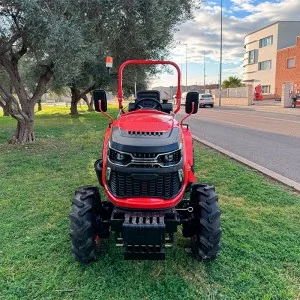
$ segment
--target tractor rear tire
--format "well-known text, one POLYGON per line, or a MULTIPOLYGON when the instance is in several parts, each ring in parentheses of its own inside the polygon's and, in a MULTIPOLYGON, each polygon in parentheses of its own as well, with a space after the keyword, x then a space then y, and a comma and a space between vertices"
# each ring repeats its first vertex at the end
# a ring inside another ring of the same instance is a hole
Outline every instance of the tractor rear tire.
POLYGON ((97 219, 100 219, 100 209, 101 203, 99 191, 97 187, 89 186, 83 186, 76 190, 75 196, 72 200, 72 205, 70 215, 70 233, 73 258, 81 263, 88 263, 96 259, 99 251, 99 247, 100 237, 97 228, 97 219))
POLYGON ((191 229, 193 233, 191 238, 192 248, 192 252, 197 260, 207 260, 215 258, 220 248, 221 231, 220 220, 221 210, 220 212, 218 201, 218 196, 216 195, 214 186, 203 184, 197 184, 193 186, 191 197, 191 200, 194 206, 194 210, 192 214, 191 225, 191 229))

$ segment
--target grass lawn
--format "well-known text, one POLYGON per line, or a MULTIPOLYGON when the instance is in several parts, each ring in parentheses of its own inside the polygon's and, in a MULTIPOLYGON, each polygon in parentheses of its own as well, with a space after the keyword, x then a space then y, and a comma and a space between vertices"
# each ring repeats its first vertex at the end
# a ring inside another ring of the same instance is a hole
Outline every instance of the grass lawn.
POLYGON ((8 117, 0 117, 0 282, 0 299, 300 299, 300 195, 217 153, 200 145, 195 144, 196 174, 200 181, 214 184, 219 195, 222 212, 222 248, 217 260, 210 262, 197 262, 183 250, 189 246, 189 239, 184 239, 178 231, 174 247, 168 251, 166 261, 123 261, 122 249, 115 247, 113 237, 102 245, 103 255, 97 262, 83 266, 74 261, 70 254, 69 227, 68 217, 71 198, 77 186, 97 183, 93 168, 94 161, 100 157, 102 138, 108 122, 101 114, 84 112, 79 118, 70 118, 68 108, 46 107, 36 115, 36 129, 37 143, 15 146, 7 144, 7 140, 12 134, 16 125, 15 121, 8 117))

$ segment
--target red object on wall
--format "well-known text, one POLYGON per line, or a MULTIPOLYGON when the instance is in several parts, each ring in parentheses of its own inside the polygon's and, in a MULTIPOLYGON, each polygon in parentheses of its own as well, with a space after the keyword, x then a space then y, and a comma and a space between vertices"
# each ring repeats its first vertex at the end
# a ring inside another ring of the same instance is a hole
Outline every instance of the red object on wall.
POLYGON ((262 91, 261 86, 262 85, 259 85, 255 87, 254 97, 254 101, 262 101, 263 99, 262 91))

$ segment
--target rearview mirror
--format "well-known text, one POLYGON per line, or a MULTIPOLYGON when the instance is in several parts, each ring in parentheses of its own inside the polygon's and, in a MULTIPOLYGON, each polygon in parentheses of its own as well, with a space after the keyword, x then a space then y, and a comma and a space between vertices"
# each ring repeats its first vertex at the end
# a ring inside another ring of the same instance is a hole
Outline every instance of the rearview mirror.
POLYGON ((100 89, 95 89, 93 92, 93 98, 95 109, 98 112, 100 112, 99 105, 99 99, 101 102, 101 110, 104 112, 108 111, 107 110, 107 99, 106 92, 104 90, 100 89))
POLYGON ((186 96, 185 111, 188 114, 193 114, 197 113, 199 104, 199 93, 197 92, 188 92, 186 96), (193 109, 193 105, 194 103, 194 107, 193 109))

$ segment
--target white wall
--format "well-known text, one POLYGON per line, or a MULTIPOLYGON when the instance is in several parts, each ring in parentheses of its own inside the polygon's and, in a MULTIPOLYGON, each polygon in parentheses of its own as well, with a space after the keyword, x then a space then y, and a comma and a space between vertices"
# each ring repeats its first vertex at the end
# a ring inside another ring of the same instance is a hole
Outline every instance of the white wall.
POLYGON ((256 80, 260 81, 256 84, 266 85, 270 85, 271 87, 270 93, 273 94, 275 93, 275 85, 276 63, 277 52, 278 36, 278 23, 276 23, 251 34, 245 37, 246 52, 244 57, 245 61, 244 75, 244 80, 256 80), (248 52, 257 49, 258 55, 256 63, 252 64, 248 64, 248 61, 246 61, 246 57, 248 52), (273 35, 273 44, 265 47, 259 48, 259 40, 266 37, 270 36, 273 35), (271 69, 265 70, 258 70, 258 63, 267 60, 271 60, 272 64, 271 69))

